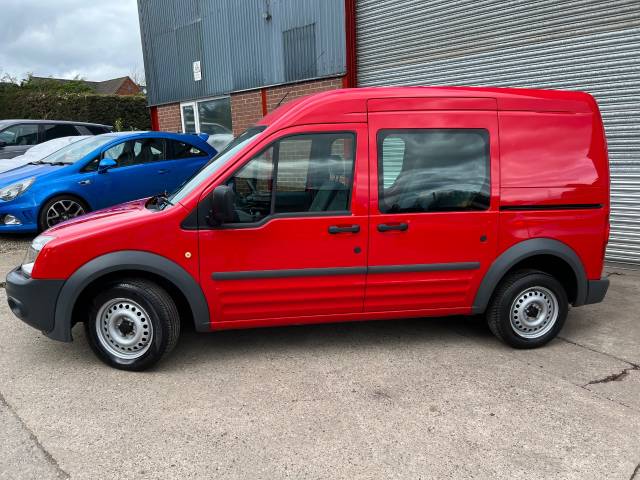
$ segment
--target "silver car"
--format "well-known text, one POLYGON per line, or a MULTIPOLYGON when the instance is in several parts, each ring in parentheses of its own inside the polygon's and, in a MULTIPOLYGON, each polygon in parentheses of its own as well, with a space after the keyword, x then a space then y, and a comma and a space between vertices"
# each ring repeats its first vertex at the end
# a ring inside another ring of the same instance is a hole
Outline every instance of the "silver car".
POLYGON ((33 146, 57 138, 71 136, 104 134, 112 131, 112 126, 81 122, 46 120, 0 120, 0 159, 12 158, 22 154, 33 146))

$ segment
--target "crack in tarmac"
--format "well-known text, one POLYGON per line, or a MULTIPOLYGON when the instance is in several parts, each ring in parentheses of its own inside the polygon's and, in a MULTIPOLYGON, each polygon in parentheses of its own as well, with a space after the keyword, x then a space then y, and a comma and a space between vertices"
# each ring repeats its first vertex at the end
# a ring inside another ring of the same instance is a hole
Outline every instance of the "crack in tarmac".
POLYGON ((6 400, 0 391, 0 404, 5 406, 11 414, 15 416, 15 417, 27 432, 30 438, 44 455, 45 459, 56 471, 59 478, 64 479, 69 479, 71 478, 69 474, 61 468, 57 461, 46 449, 39 440, 35 434, 6 400))
POLYGON ((623 379, 628 376, 630 371, 639 370, 640 369, 637 365, 633 365, 625 369, 620 372, 612 374, 600 379, 589 381, 585 386, 612 382, 624 380, 623 379))

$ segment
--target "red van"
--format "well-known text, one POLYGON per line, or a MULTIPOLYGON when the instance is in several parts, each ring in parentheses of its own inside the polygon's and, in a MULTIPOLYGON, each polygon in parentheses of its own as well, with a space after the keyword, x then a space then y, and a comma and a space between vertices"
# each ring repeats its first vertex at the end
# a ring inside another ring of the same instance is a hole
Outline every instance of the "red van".
POLYGON ((346 89, 309 96, 281 106, 243 134, 173 194, 136 201, 59 224, 34 240, 22 266, 9 273, 5 287, 12 313, 53 339, 70 342, 72 325, 83 321, 92 350, 105 362, 117 368, 139 371, 152 365, 176 345, 182 322, 193 322, 197 331, 408 317, 485 314, 491 331, 515 348, 539 347, 555 337, 565 322, 568 308, 602 301, 609 285, 601 276, 609 229, 609 178, 607 150, 601 115, 593 98, 585 93, 510 89, 409 87, 346 89))

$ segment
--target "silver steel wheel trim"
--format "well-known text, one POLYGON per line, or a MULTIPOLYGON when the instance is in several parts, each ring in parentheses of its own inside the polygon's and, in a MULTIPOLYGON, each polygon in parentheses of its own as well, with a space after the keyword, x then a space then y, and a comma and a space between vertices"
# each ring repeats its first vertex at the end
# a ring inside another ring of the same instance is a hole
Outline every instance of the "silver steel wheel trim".
POLYGON ((510 323, 513 330, 518 336, 528 339, 533 339, 541 337, 550 331, 556 323, 559 313, 559 304, 556 295, 548 289, 543 287, 532 287, 525 290, 519 294, 511 305, 510 314, 510 323))
POLYGON ((105 303, 99 310, 95 320, 96 331, 98 339, 103 348, 116 357, 125 360, 131 360, 141 357, 150 347, 153 337, 153 327, 148 314, 138 303, 126 298, 116 298, 105 303))
POLYGON ((84 214, 85 211, 81 204, 74 200, 70 200, 58 200, 50 206, 46 213, 46 219, 47 227, 51 227, 61 222, 84 214))

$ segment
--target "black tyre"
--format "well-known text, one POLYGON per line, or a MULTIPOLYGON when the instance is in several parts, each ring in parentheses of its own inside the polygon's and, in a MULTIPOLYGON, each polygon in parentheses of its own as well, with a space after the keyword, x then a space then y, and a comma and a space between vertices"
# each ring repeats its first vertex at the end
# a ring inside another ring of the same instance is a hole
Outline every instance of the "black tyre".
POLYGON ((164 289, 151 281, 140 279, 125 279, 105 286, 91 301, 88 316, 85 321, 85 329, 90 346, 99 358, 109 365, 119 369, 135 371, 140 371, 151 367, 175 347, 180 333, 180 317, 174 301, 164 289))
POLYGON ((521 270, 513 273, 504 278, 495 291, 486 314, 488 325, 494 335, 507 344, 516 348, 535 348, 544 345, 557 336, 564 324, 568 313, 568 304, 567 295, 562 285, 553 276, 537 270, 521 270))
POLYGON ((62 195, 49 199, 43 206, 40 211, 38 218, 38 223, 39 231, 43 231, 54 226, 63 221, 88 213, 90 209, 86 202, 79 198, 71 195, 62 195))

